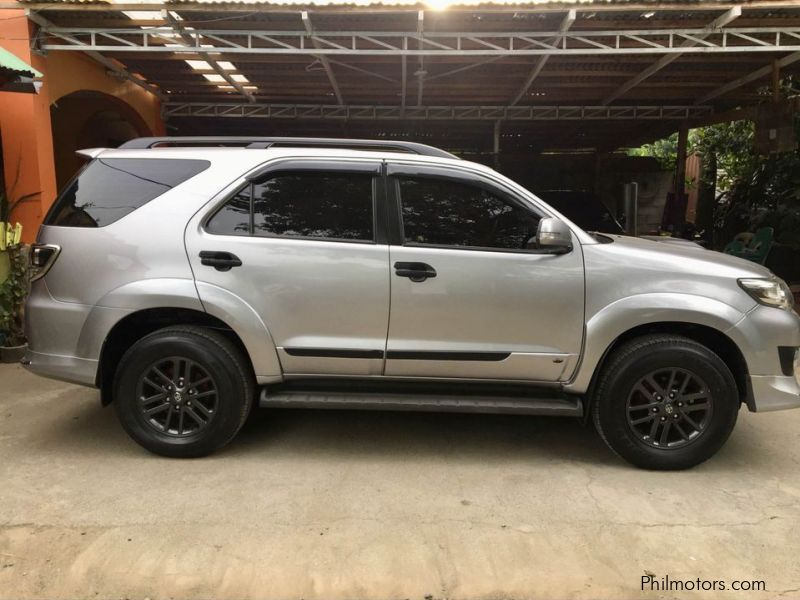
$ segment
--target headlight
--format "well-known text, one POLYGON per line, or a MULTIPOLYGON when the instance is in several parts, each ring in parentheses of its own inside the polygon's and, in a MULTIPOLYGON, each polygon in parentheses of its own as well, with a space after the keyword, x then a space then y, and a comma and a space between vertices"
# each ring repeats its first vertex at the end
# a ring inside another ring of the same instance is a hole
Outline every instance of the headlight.
POLYGON ((763 305, 786 309, 791 309, 794 304, 794 299, 791 291, 785 282, 779 278, 763 279, 754 278, 750 279, 739 279, 738 283, 748 294, 758 302, 763 305))

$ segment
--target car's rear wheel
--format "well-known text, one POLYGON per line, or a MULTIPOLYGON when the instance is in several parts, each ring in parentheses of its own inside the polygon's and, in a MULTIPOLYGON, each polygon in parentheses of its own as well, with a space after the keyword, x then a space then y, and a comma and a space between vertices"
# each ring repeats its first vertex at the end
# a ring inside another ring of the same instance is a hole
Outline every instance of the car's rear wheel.
POLYGON ((252 405, 254 384, 249 366, 237 347, 221 333, 206 328, 191 326, 178 326, 159 330, 146 336, 134 344, 121 359, 114 382, 114 406, 122 426, 133 439, 151 452, 170 457, 197 457, 209 454, 230 442, 242 426, 252 405))
POLYGON ((597 382, 592 407, 593 418, 598 431, 610 448, 627 461, 642 468, 662 470, 686 469, 705 461, 718 451, 733 430, 740 404, 736 383, 728 367, 713 351, 692 340, 680 336, 652 335, 627 342, 611 355, 597 382))

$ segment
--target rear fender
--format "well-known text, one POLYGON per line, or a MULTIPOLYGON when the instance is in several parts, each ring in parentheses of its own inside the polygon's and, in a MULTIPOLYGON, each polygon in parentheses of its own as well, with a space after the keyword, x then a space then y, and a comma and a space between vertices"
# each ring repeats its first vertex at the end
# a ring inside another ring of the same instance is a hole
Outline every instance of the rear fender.
POLYGON ((252 363, 258 383, 268 383, 280 380, 282 375, 275 347, 266 327, 252 308, 236 296, 225 290, 204 284, 195 285, 191 279, 166 279, 162 278, 136 281, 120 287, 107 294, 90 311, 80 335, 77 350, 77 356, 96 359, 100 356, 103 342, 115 324, 127 315, 147 309, 170 308, 183 308, 207 313, 219 319, 234 331, 243 343, 252 363), (202 296, 202 303, 198 291, 202 296))
POLYGON ((247 349, 254 368, 258 384, 271 383, 282 379, 282 372, 276 348, 269 330, 253 308, 239 297, 229 291, 217 286, 202 282, 197 282, 197 289, 206 312, 229 325, 239 336, 247 349))

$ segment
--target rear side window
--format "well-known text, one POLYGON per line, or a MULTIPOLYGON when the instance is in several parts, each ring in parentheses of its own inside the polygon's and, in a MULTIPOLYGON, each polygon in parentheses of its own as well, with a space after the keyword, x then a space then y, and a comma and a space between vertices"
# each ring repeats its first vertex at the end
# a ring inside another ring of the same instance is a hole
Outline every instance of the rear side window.
POLYGON ((98 158, 90 163, 63 191, 45 220, 45 224, 78 227, 102 227, 113 223, 169 190, 208 168, 211 162, 204 160, 170 159, 148 158, 144 159, 98 158))
POLYGON ((347 241, 374 241, 373 175, 368 173, 292 171, 277 173, 260 182, 249 184, 232 197, 208 222, 207 230, 212 233, 232 235, 250 234, 260 236, 320 239, 347 241))

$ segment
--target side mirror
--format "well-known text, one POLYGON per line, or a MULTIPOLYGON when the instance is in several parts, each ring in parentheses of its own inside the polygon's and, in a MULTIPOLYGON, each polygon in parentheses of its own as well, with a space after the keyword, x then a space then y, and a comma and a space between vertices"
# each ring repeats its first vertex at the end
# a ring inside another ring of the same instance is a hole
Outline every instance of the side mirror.
POLYGON ((544 217, 539 221, 536 239, 539 248, 560 254, 572 251, 572 238, 571 231, 564 222, 556 218, 548 217, 544 217))

